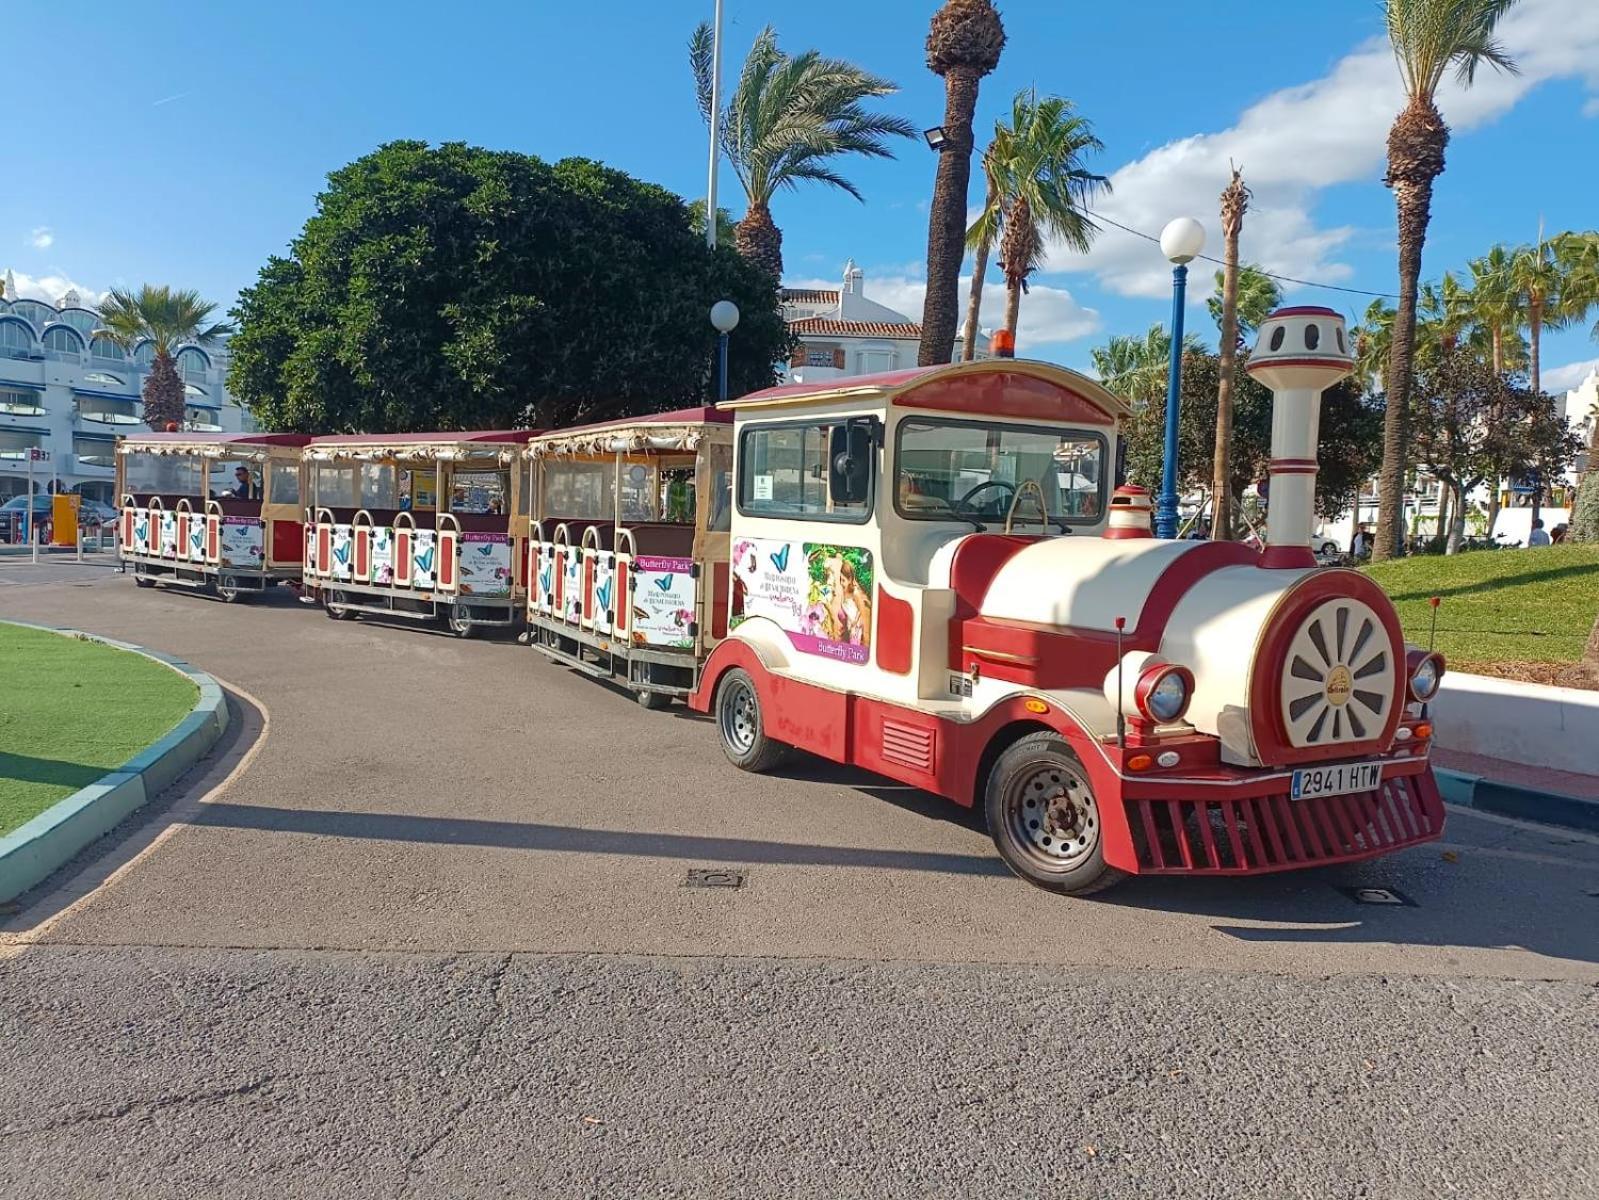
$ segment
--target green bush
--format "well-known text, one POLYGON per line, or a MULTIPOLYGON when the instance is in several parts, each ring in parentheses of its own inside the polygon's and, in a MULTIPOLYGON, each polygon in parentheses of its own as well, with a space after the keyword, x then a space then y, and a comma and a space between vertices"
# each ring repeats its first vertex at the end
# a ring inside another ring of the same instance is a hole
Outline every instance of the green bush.
POLYGON ((1573 541, 1586 544, 1599 543, 1599 467, 1589 471, 1581 488, 1574 506, 1570 534, 1573 541))

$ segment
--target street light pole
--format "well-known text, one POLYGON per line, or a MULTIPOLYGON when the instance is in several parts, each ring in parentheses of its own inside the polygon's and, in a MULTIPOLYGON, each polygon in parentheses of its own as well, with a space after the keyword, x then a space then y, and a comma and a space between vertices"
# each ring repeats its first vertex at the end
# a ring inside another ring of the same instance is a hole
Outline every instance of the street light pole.
POLYGON ((1164 438, 1162 479, 1155 512, 1155 535, 1162 538, 1176 538, 1178 530, 1178 499, 1180 388, 1187 264, 1204 249, 1204 229, 1195 219, 1184 217, 1171 221, 1163 230, 1160 240, 1162 251, 1173 264, 1173 309, 1164 438))
POLYGON ((736 304, 729 300, 722 300, 715 303, 710 310, 710 322, 718 333, 718 371, 719 375, 718 394, 719 403, 728 400, 728 359, 729 335, 739 322, 740 314, 736 304))
POLYGON ((709 157, 707 197, 705 215, 707 247, 714 250, 717 244, 717 203, 719 158, 720 84, 723 0, 715 0, 713 26, 712 71, 709 123, 709 157))

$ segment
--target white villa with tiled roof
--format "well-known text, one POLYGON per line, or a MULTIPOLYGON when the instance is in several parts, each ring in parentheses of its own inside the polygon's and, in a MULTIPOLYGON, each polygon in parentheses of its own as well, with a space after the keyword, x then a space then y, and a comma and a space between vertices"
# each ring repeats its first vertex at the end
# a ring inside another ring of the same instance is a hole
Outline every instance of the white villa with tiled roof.
MULTIPOLYGON (((864 273, 851 259, 846 265, 840 290, 783 288, 781 294, 784 317, 791 331, 799 340, 785 377, 791 382, 810 382, 916 366, 922 326, 905 315, 868 299, 864 296, 864 273)), ((980 333, 976 355, 979 360, 989 358, 988 338, 980 333)), ((961 339, 957 337, 953 358, 960 359, 961 339)))

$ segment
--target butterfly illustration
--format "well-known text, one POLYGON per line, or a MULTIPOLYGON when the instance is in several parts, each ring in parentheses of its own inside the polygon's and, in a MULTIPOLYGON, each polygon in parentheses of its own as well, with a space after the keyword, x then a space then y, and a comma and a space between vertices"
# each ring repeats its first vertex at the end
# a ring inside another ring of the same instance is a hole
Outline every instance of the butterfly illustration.
POLYGON ((791 543, 785 543, 779 552, 769 554, 770 560, 779 573, 786 572, 791 548, 791 543))
POLYGON ((479 553, 486 557, 491 556, 494 552, 495 547, 491 544, 482 544, 478 549, 479 553))
POLYGON ((415 565, 417 570, 423 572, 429 572, 433 569, 434 555, 434 547, 430 546, 424 551, 419 551, 415 556, 415 565))
POLYGON ((332 552, 335 559, 341 564, 347 563, 350 557, 351 551, 351 546, 348 542, 341 545, 335 545, 332 552))
POLYGON ((599 605, 602 609, 609 610, 611 603, 613 589, 611 580, 607 580, 603 585, 596 589, 596 595, 599 605))
POLYGON ((552 588, 553 578, 553 571, 547 568, 539 572, 538 580, 541 592, 546 593, 550 592, 552 588))
POLYGON ((657 587, 664 592, 669 592, 672 586, 674 575, 669 573, 655 579, 654 581, 657 587))

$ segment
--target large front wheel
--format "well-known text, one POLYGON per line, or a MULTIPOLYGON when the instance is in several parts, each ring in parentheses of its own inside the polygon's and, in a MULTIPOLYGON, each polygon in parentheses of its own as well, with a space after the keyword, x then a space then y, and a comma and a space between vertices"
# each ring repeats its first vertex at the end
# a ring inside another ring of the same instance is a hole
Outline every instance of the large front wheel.
POLYGON ((743 668, 733 668, 722 678, 716 694, 716 718, 725 753, 734 765, 746 771, 761 772, 774 767, 786 757, 791 748, 766 736, 762 706, 752 678, 743 668))
POLYGON ((985 810, 990 833, 1002 858, 1013 871, 1035 886, 1061 894, 1082 895, 1107 888, 1126 874, 1105 864, 1101 813, 1086 771, 1063 737, 1051 732, 1037 732, 1021 738, 1000 755, 989 777, 985 798, 985 810))

